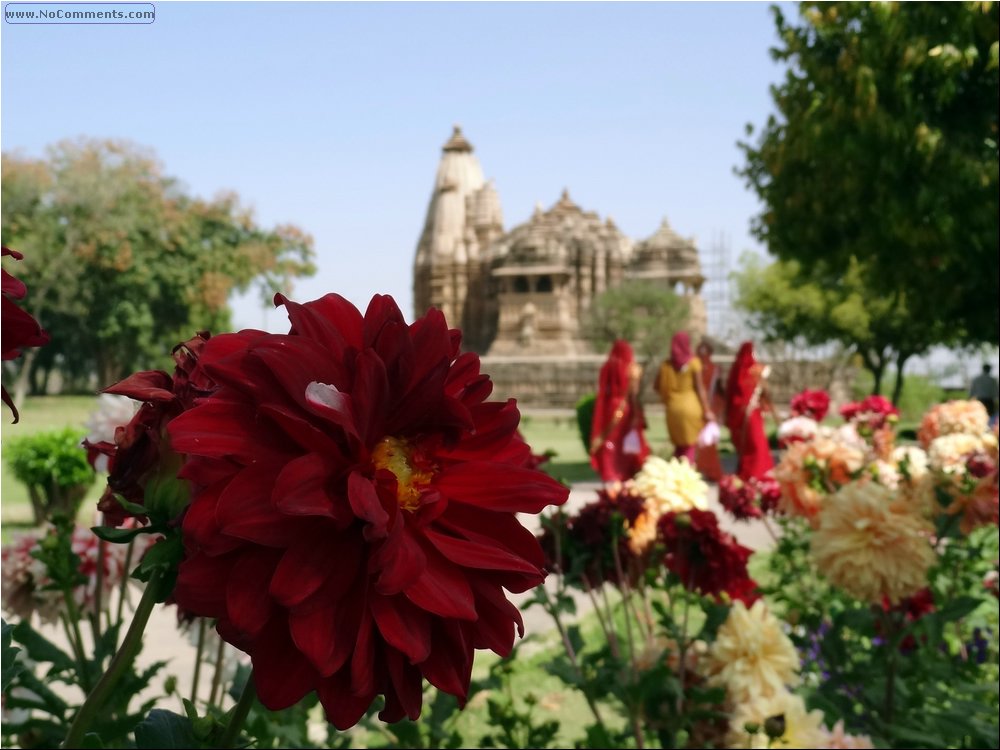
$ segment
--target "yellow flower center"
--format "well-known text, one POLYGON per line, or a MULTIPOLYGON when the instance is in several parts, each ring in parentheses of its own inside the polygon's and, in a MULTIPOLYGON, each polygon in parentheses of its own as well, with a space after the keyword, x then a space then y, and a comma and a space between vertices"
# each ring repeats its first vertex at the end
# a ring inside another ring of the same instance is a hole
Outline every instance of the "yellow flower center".
POLYGON ((407 440, 390 436, 382 439, 373 450, 372 459, 375 469, 385 469, 393 473, 397 481, 397 500, 401 508, 410 511, 419 509, 421 492, 431 481, 433 474, 429 471, 416 468, 412 465, 412 448, 407 440))

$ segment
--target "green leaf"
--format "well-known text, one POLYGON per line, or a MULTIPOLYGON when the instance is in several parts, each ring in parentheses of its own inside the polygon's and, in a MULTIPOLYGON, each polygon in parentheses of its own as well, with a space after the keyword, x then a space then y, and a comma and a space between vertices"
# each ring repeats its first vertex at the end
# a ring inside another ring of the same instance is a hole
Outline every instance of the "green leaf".
POLYGON ((12 646, 12 633, 15 628, 4 620, 0 620, 2 624, 2 635, 0 635, 0 647, 2 647, 2 672, 0 672, 0 691, 5 692, 12 681, 24 668, 22 663, 15 660, 20 649, 12 646))
POLYGON ((131 513, 138 516, 148 515, 148 510, 144 505, 128 501, 122 494, 115 493, 114 498, 117 503, 122 506, 122 508, 131 513))
POLYGON ((950 602, 936 613, 942 622, 949 622, 961 619, 977 609, 981 602, 979 599, 967 596, 961 596, 950 602))
POLYGON ((100 526, 90 528, 94 534, 103 540, 112 543, 129 543, 141 534, 157 533, 161 530, 151 527, 140 527, 131 529, 100 526))
POLYGON ((25 647, 28 656, 35 662, 41 663, 46 662, 51 663, 56 670, 73 672, 76 667, 75 660, 54 644, 36 631, 25 620, 13 628, 13 638, 25 647))
POLYGON ((197 748, 202 746, 196 735, 192 724, 187 716, 182 716, 172 712, 160 709, 153 709, 145 720, 135 727, 134 732, 136 748, 167 750, 186 748, 197 748))
POLYGON ((104 750, 105 746, 101 738, 98 734, 90 732, 85 735, 80 746, 86 750, 104 750))

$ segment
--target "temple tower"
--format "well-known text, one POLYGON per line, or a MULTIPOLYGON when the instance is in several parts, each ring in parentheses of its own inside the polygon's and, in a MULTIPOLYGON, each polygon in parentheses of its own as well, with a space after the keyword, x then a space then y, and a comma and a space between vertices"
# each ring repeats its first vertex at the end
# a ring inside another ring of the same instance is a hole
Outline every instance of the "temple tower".
POLYGON ((444 144, 423 229, 417 247, 414 265, 414 296, 415 318, 424 315, 429 307, 441 308, 449 325, 463 328, 463 347, 481 352, 488 344, 490 335, 489 276, 483 262, 487 247, 503 233, 500 201, 492 182, 485 183, 482 170, 470 144, 457 124, 450 139, 444 144))

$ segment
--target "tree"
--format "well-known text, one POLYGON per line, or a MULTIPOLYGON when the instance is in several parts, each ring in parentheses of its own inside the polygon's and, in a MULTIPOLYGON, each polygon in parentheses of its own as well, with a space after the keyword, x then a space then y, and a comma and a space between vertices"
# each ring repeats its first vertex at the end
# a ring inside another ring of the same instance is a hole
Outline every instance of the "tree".
MULTIPOLYGON (((780 278, 828 293, 840 284, 852 285, 858 296, 850 306, 881 332, 851 333, 862 353, 884 347, 900 371, 906 359, 937 344, 966 345, 998 341, 998 321, 998 12, 994 3, 805 3, 800 4, 801 23, 790 23, 779 9, 773 9, 780 41, 771 56, 789 65, 783 82, 771 88, 778 115, 770 117, 755 143, 740 143, 747 162, 738 171, 764 203, 752 231, 784 265, 773 272, 780 278), (891 338, 864 345, 869 334, 891 338)), ((844 340, 841 328, 830 337, 844 340)))
POLYGON ((263 230, 235 194, 223 194, 208 202, 188 195, 174 178, 165 175, 154 155, 133 145, 114 141, 83 140, 62 142, 50 148, 44 161, 3 154, 2 229, 5 244, 25 253, 22 277, 30 290, 24 305, 53 336, 46 349, 25 352, 14 393, 22 398, 30 383, 40 389, 55 368, 72 382, 84 383, 94 374, 101 385, 109 384, 140 368, 161 367, 172 346, 200 329, 223 330, 229 327, 228 295, 255 285, 268 294, 287 289, 291 278, 312 273, 312 238, 292 225, 263 230))
POLYGON ((871 275, 865 266, 854 258, 836 285, 823 285, 804 279, 800 261, 777 261, 766 266, 758 256, 748 255, 741 260, 741 268, 734 276, 737 289, 736 305, 750 313, 752 326, 763 333, 767 341, 798 340, 813 346, 835 340, 859 355, 864 365, 873 375, 873 393, 880 393, 884 377, 890 366, 895 365, 896 376, 892 397, 893 403, 898 402, 904 382, 903 366, 912 353, 919 350, 924 339, 945 336, 944 332, 922 330, 913 322, 916 318, 901 297, 881 297, 868 284, 871 275))
POLYGON ((687 300, 672 291, 652 282, 635 282, 625 284, 605 291, 595 298, 584 322, 584 329, 587 336, 600 351, 607 352, 616 339, 624 339, 633 346, 638 360, 647 363, 653 362, 669 350, 670 340, 674 333, 684 328, 688 321, 689 313, 687 300))

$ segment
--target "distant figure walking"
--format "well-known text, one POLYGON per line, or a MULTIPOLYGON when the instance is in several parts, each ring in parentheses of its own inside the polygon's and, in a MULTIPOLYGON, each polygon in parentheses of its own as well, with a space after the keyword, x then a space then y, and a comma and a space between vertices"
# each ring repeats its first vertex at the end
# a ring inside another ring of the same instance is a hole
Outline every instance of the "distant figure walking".
MULTIPOLYGON (((712 360, 713 348, 707 340, 702 340, 696 350, 701 366, 701 378, 710 410, 715 416, 723 413, 725 406, 723 399, 723 390, 718 368, 712 360)), ((696 446, 696 466, 700 473, 709 481, 717 482, 721 477, 723 472, 716 442, 704 445, 700 441, 696 446)))
POLYGON ((1000 395, 1000 386, 996 377, 991 376, 992 365, 984 362, 981 373, 972 380, 969 396, 982 402, 991 418, 996 414, 998 399, 1000 395))
POLYGON ((672 340, 670 357, 662 363, 654 386, 665 406, 667 428, 670 439, 675 448, 674 455, 695 464, 695 446, 700 432, 706 422, 714 420, 715 416, 709 405, 701 375, 701 360, 692 356, 689 335, 683 331, 675 334, 672 340))
POLYGON ((762 410, 773 411, 766 390, 766 379, 770 369, 755 360, 752 342, 746 341, 741 345, 729 374, 726 390, 726 423, 730 431, 731 439, 739 457, 737 473, 741 479, 760 478, 773 468, 773 461, 763 425, 762 410))
POLYGON ((650 449, 644 435, 645 421, 639 396, 639 387, 642 369, 635 360, 631 346, 625 340, 617 340, 600 372, 598 390, 591 431, 590 453, 592 466, 615 493, 620 487, 620 483, 636 474, 649 454, 650 449))

